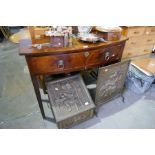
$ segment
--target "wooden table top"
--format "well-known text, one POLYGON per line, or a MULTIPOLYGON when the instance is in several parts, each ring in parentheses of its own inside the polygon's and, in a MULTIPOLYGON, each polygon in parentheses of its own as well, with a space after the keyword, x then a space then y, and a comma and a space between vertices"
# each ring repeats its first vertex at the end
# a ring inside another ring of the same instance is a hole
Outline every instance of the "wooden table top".
MULTIPOLYGON (((81 52, 91 50, 99 49, 105 47, 106 47, 117 44, 121 42, 124 42, 129 39, 125 37, 122 37, 121 39, 117 41, 99 42, 93 43, 83 42, 79 40, 76 38, 71 38, 67 46, 65 47, 54 47, 44 46, 40 49, 35 48, 37 47, 32 47, 32 40, 30 39, 24 39, 20 40, 19 48, 20 52, 19 53, 20 55, 31 56, 42 56, 54 54, 61 54, 68 53, 81 52)), ((47 38, 45 39, 36 40, 36 43, 39 44, 45 43, 49 43, 49 42, 47 38)))
POLYGON ((150 76, 155 75, 155 58, 144 58, 142 59, 134 60, 130 63, 133 65, 143 72, 147 75, 150 76))

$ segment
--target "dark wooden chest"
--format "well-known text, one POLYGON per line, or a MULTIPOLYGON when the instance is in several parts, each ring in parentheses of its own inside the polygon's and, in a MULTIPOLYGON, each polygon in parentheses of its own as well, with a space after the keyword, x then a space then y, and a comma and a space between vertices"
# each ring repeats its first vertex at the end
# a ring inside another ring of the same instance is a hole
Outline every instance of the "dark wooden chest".
POLYGON ((74 125, 84 121, 92 117, 94 113, 94 110, 95 106, 90 96, 80 75, 76 75, 61 79, 49 82, 46 83, 49 97, 51 103, 51 107, 56 121, 58 126, 58 128, 68 128, 74 125))

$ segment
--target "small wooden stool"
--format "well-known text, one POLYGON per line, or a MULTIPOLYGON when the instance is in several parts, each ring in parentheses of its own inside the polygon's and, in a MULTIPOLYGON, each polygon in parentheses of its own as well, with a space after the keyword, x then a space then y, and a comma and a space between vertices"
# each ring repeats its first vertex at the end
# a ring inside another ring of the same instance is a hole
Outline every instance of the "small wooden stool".
POLYGON ((141 59, 135 60, 132 61, 127 75, 126 86, 128 88, 135 92, 135 93, 142 94, 148 90, 151 86, 153 82, 155 79, 155 58, 145 58, 141 59))

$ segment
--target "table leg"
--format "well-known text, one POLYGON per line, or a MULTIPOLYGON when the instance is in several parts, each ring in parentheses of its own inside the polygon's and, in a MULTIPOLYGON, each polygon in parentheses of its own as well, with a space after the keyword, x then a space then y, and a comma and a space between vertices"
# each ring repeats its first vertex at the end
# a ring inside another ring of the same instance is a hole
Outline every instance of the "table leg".
POLYGON ((42 102, 41 98, 41 94, 40 93, 38 81, 36 76, 32 75, 31 74, 31 78, 34 88, 35 92, 38 102, 40 109, 43 119, 45 119, 45 115, 42 102))
POLYGON ((45 83, 45 77, 43 76, 41 76, 39 77, 41 84, 44 94, 48 94, 47 93, 46 89, 47 90, 45 83))

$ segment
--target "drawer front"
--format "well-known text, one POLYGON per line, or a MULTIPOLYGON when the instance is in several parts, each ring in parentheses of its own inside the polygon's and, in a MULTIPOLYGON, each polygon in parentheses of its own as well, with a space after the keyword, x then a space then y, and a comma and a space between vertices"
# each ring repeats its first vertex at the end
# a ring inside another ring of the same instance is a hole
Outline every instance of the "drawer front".
POLYGON ((146 27, 145 34, 148 35, 155 35, 155 26, 149 26, 151 27, 146 27))
POLYGON ((67 72, 65 73, 75 70, 83 69, 85 66, 85 55, 84 57, 83 53, 74 53, 70 54, 64 54, 52 56, 36 57, 27 57, 27 61, 29 68, 31 72, 31 74, 43 74, 52 73, 52 74, 56 73, 60 73, 67 72))
POLYGON ((141 44, 142 46, 145 42, 145 40, 144 36, 138 36, 136 37, 130 37, 128 41, 126 42, 126 46, 124 47, 129 48, 134 48, 132 47, 136 48, 134 47, 138 48, 136 47, 141 47, 141 44))
POLYGON ((102 50, 96 50, 89 52, 89 55, 86 60, 86 65, 87 67, 92 66, 97 64, 101 64, 105 63, 104 54, 104 49, 102 50))
POLYGON ((155 44, 155 35, 144 35, 142 36, 132 37, 131 36, 127 42, 125 47, 128 48, 140 48, 145 45, 148 45, 153 44, 151 45, 155 44))
POLYGON ((141 47, 137 48, 125 48, 124 53, 123 51, 123 56, 121 57, 125 58, 129 58, 142 55, 151 53, 153 48, 153 45, 142 45, 141 47))
POLYGON ((124 44, 121 44, 111 47, 96 51, 89 52, 90 54, 87 59, 86 62, 86 66, 89 67, 93 66, 98 64, 98 65, 111 63, 111 62, 120 60, 122 55, 123 47, 124 49, 124 44))
POLYGON ((145 27, 130 27, 128 31, 128 37, 137 36, 143 35, 145 31, 145 27))
POLYGON ((124 44, 120 44, 116 46, 115 46, 105 49, 104 53, 104 57, 106 62, 106 64, 108 64, 115 61, 120 61, 121 59, 124 47, 124 44))
POLYGON ((146 35, 145 34, 144 39, 145 44, 155 44, 155 35, 146 35))
POLYGON ((153 45, 146 45, 146 47, 145 45, 143 49, 142 47, 142 54, 145 54, 152 53, 153 47, 153 45))

